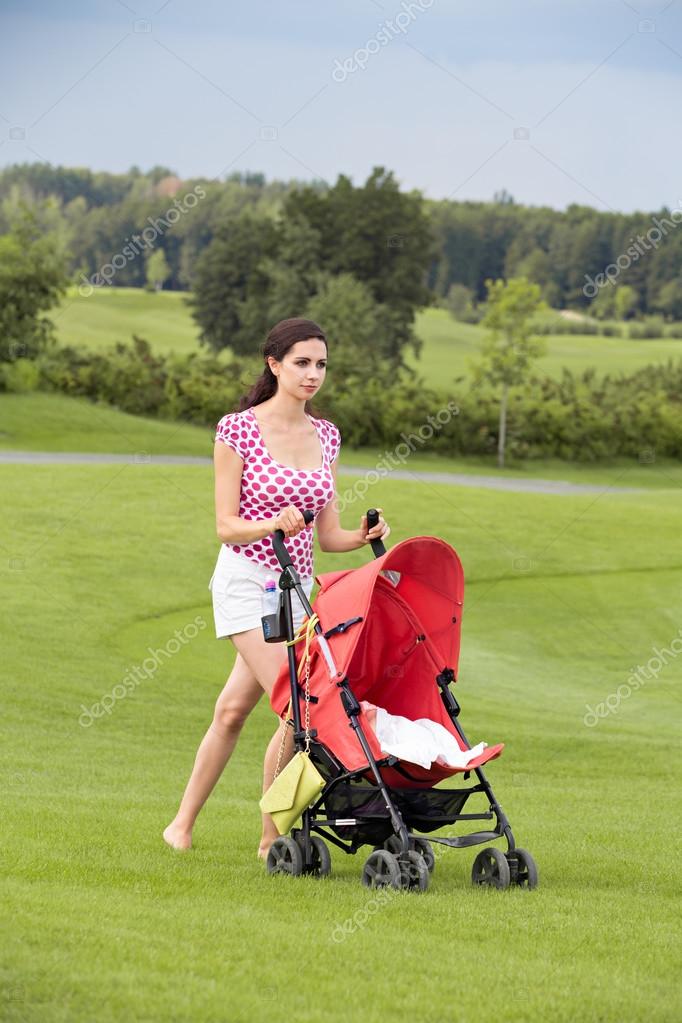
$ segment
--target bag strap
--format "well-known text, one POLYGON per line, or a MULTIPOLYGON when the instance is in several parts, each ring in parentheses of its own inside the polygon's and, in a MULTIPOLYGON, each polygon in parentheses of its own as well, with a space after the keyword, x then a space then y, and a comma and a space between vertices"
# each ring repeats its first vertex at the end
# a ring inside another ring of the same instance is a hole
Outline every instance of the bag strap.
MULTIPOLYGON (((315 635, 315 625, 319 622, 318 615, 314 614, 304 622, 292 641, 286 641, 286 646, 293 646, 305 637, 305 646, 304 651, 297 667, 297 680, 300 681, 302 672, 305 672, 304 685, 305 709, 304 714, 305 752, 309 756, 310 744, 310 684, 309 679, 311 655, 311 642, 315 635)), ((283 723, 282 739, 280 745, 276 767, 273 780, 279 775, 286 739, 286 730, 289 725, 293 726, 293 722, 289 721, 292 708, 292 702, 290 699, 283 723)))

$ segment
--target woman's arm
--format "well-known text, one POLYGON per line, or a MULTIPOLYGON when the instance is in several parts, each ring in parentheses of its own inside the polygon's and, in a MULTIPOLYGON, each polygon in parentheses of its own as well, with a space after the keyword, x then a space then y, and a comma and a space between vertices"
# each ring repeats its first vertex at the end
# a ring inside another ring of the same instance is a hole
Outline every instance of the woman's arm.
MULTIPOLYGON (((353 530, 348 530, 341 527, 335 498, 325 506, 316 518, 317 535, 320 548, 323 552, 345 552, 360 548, 375 538, 386 539, 390 533, 390 528, 381 515, 381 509, 377 509, 380 514, 379 520, 376 526, 368 533, 366 515, 362 514, 360 528, 353 530)), ((336 460, 330 466, 336 490, 336 460)))
POLYGON ((219 440, 215 442, 214 450, 216 525, 217 534, 222 543, 245 544, 267 537, 276 528, 275 519, 267 519, 251 521, 239 517, 238 513, 239 509, 243 460, 231 447, 219 440))

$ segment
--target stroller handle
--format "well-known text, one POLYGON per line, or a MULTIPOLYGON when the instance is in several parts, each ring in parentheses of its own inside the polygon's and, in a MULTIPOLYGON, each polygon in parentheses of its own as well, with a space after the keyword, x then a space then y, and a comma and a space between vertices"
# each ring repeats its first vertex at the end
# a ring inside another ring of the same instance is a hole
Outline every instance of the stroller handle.
MULTIPOLYGON (((276 529, 273 534, 273 547, 277 557, 283 569, 292 565, 291 557, 284 544, 284 532, 280 529, 276 529)), ((376 526, 379 520, 379 513, 376 509, 372 508, 366 512, 367 522, 367 528, 371 529, 376 526)), ((371 546, 376 559, 386 553, 386 549, 383 543, 380 539, 375 539, 371 541, 371 546)), ((314 520, 315 514, 313 511, 307 509, 302 512, 304 519, 307 525, 314 520)))
MULTIPOLYGON (((376 538, 370 541, 375 558, 381 557, 387 551, 381 539, 376 538)), ((372 508, 367 511, 367 524, 368 530, 370 530, 379 523, 379 513, 376 509, 372 508)))
MULTIPOLYGON (((284 545, 284 531, 281 529, 276 529, 273 534, 273 547, 277 557, 283 569, 293 565, 289 553, 284 545)), ((312 510, 305 509, 302 513, 306 525, 313 521, 315 514, 312 510)))

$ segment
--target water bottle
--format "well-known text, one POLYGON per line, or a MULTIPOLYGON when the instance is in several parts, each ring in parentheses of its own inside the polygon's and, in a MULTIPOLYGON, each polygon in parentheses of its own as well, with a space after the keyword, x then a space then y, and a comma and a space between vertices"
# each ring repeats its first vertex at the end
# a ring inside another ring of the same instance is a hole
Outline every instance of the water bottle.
POLYGON ((277 584, 274 578, 269 577, 265 579, 265 584, 262 599, 262 615, 265 616, 275 614, 278 609, 279 597, 277 589, 277 584))
POLYGON ((264 639, 268 642, 280 642, 285 639, 283 617, 279 613, 279 596, 275 579, 266 577, 264 591, 262 597, 262 616, 261 620, 264 639))

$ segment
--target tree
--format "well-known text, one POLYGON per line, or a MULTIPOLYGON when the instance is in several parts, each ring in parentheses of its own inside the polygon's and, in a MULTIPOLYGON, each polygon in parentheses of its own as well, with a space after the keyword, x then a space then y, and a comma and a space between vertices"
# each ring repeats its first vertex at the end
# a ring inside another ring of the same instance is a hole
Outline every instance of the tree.
POLYGON ((587 309, 589 315, 601 320, 604 320, 616 317, 615 304, 615 288, 609 283, 602 285, 587 309))
POLYGON ((473 305, 473 293, 471 289, 462 284, 454 283, 450 287, 446 299, 446 307, 455 320, 467 322, 474 322, 476 317, 473 305))
POLYGON ((0 237, 0 361, 13 361, 19 358, 32 358, 45 348, 53 336, 53 324, 42 314, 58 303, 69 282, 66 270, 66 255, 61 242, 53 233, 44 233, 38 218, 25 206, 16 217, 11 231, 0 237))
POLYGON ((487 309, 481 324, 491 332, 482 344, 482 358, 476 369, 477 380, 484 380, 501 390, 498 439, 498 466, 504 467, 509 389, 522 383, 533 360, 545 353, 545 341, 531 336, 530 321, 534 314, 547 308, 541 297, 540 287, 522 277, 505 280, 485 281, 488 292, 487 309))
POLYGON ((329 360, 330 378, 335 387, 341 386, 347 389, 364 386, 370 378, 380 376, 388 372, 379 341, 381 328, 381 310, 367 285, 357 280, 350 273, 327 275, 320 278, 317 294, 311 298, 303 315, 320 324, 324 330, 329 342, 329 360))
POLYGON ((616 319, 625 320, 631 317, 638 305, 638 295, 635 289, 629 285, 620 285, 616 290, 614 303, 616 319))
POLYGON ((235 354, 254 354, 258 341, 264 337, 269 326, 266 302, 269 280, 267 272, 260 268, 266 258, 276 249, 277 235, 275 225, 269 220, 246 210, 219 227, 214 238, 198 259, 194 276, 194 295, 188 302, 201 331, 200 340, 215 351, 229 346, 235 354))
POLYGON ((653 303, 655 309, 663 313, 674 320, 678 320, 682 319, 682 276, 669 281, 661 287, 653 303))
POLYGON ((146 272, 147 290, 161 291, 164 282, 170 277, 171 271, 162 248, 157 248, 148 257, 146 263, 146 272))
POLYGON ((333 275, 349 273, 368 287, 376 302, 384 307, 383 319, 387 326, 386 356, 395 367, 402 365, 402 351, 409 346, 417 355, 421 345, 413 330, 414 312, 431 301, 431 293, 427 285, 427 272, 434 252, 432 231, 422 197, 418 192, 403 193, 391 172, 376 166, 363 186, 355 189, 347 176, 340 175, 335 185, 324 194, 308 186, 291 193, 284 203, 284 217, 303 216, 320 237, 320 270, 333 275))
POLYGON ((255 343, 278 319, 301 315, 301 309, 331 276, 351 275, 367 289, 375 310, 373 345, 380 361, 393 371, 403 366, 403 351, 409 345, 417 355, 422 345, 412 328, 416 310, 430 301, 431 295, 425 283, 431 244, 430 229, 419 194, 402 194, 393 177, 377 167, 362 188, 354 188, 349 179, 341 175, 334 188, 323 191, 311 186, 296 189, 284 201, 279 219, 248 210, 229 217, 200 256, 193 274, 194 297, 190 302, 201 329, 202 340, 216 350, 229 345, 236 354, 253 352, 255 343))
POLYGON ((292 216, 283 218, 277 226, 277 239, 274 255, 266 255, 257 268, 267 279, 267 318, 272 325, 282 319, 302 315, 301 311, 318 287, 320 256, 320 235, 303 217, 292 216))

